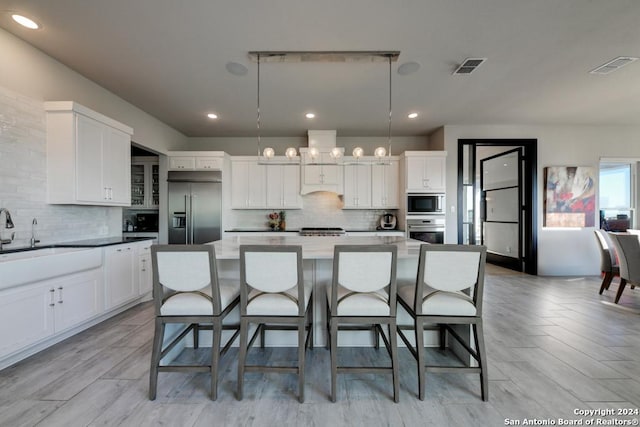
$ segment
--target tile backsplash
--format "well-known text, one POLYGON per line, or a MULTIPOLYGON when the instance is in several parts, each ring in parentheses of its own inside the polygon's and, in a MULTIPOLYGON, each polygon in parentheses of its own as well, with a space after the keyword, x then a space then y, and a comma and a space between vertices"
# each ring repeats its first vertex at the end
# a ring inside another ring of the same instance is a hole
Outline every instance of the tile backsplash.
POLYGON ((8 209, 11 213, 15 228, 8 230, 4 229, 4 213, 0 217, 0 232, 5 239, 15 232, 14 244, 5 246, 6 249, 27 245, 31 237, 32 223, 33 218, 37 218, 35 229, 36 238, 43 243, 49 243, 118 235, 121 229, 122 209, 117 207, 78 206, 72 205, 51 205, 46 203, 46 118, 42 100, 32 99, 0 87, 0 207, 8 209))
MULTIPOLYGON (((326 192, 315 192, 303 196, 303 210, 286 210, 286 221, 288 229, 298 229, 302 227, 341 227, 348 230, 374 230, 378 224, 378 220, 385 210, 342 210, 343 203, 341 198, 336 193, 326 192)), ((231 210, 232 219, 228 222, 228 228, 247 228, 266 229, 268 220, 267 215, 274 210, 231 210)), ((395 210, 388 211, 397 214, 395 210)))

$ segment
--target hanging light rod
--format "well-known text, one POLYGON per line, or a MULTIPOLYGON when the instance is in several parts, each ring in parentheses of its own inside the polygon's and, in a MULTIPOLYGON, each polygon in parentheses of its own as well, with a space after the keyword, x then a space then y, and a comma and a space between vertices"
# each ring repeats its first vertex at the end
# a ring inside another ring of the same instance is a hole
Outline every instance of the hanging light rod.
POLYGON ((371 62, 371 63, 392 61, 397 63, 401 51, 249 51, 249 57, 253 62, 258 62, 259 57, 261 62, 343 62, 357 62, 362 63, 371 62))

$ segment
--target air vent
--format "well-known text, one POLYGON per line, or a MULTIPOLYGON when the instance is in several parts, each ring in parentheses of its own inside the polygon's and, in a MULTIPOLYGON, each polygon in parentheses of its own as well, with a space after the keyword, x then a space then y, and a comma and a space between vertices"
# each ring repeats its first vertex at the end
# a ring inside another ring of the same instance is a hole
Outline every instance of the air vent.
POLYGON ((487 58, 466 58, 463 62, 453 73, 455 75, 466 75, 471 73, 484 62, 485 62, 487 58))
POLYGON ((617 70, 624 66, 636 61, 639 58, 635 57, 618 57, 598 67, 590 72, 592 74, 608 74, 617 70))

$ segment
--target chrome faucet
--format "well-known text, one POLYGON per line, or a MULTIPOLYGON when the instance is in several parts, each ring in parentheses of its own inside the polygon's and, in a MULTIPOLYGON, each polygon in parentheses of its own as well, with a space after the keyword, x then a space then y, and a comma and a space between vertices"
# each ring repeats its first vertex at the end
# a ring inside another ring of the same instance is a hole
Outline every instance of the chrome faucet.
POLYGON ((32 223, 31 233, 31 237, 30 242, 31 248, 34 248, 36 244, 37 243, 41 242, 35 238, 35 227, 38 223, 36 218, 33 218, 32 223))
MULTIPOLYGON (((5 229, 11 229, 15 227, 13 222, 12 221, 10 213, 6 208, 0 208, 0 217, 3 212, 5 213, 5 229)), ((11 244, 15 236, 15 232, 12 232, 11 235, 10 239, 3 239, 1 233, 0 234, 0 250, 2 250, 4 244, 11 244)))

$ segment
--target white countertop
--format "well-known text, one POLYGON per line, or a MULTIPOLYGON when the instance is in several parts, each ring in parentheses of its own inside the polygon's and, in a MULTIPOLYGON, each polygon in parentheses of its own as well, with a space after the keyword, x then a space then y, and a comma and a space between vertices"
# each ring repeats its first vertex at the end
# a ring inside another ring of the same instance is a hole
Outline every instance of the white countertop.
POLYGON ((272 236, 237 236, 227 237, 213 243, 217 259, 239 259, 239 246, 243 244, 294 245, 302 245, 303 259, 332 259, 335 244, 395 244, 398 248, 398 258, 417 258, 419 254, 419 245, 416 240, 411 240, 412 243, 407 243, 407 239, 403 237, 397 237, 373 236, 369 237, 335 236, 319 237, 321 236, 276 235, 272 236))

